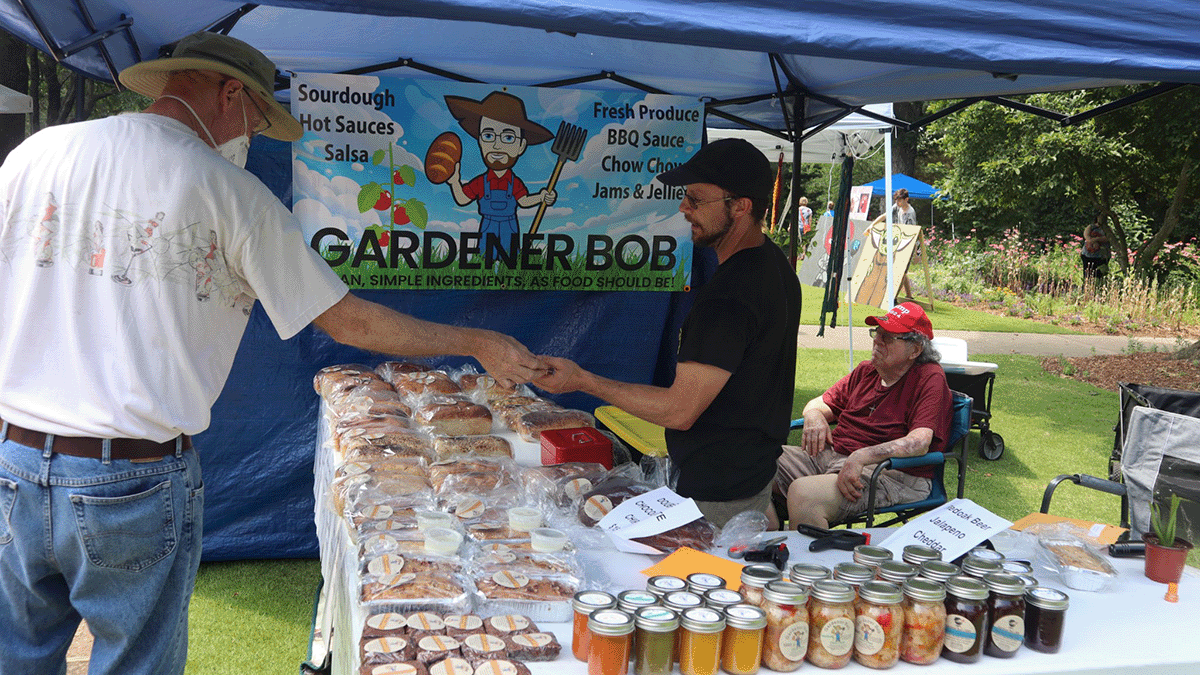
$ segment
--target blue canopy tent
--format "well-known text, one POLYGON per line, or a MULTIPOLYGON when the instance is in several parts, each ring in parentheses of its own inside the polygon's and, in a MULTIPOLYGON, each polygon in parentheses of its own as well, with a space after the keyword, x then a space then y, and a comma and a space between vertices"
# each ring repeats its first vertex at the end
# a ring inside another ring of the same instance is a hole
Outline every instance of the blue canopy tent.
MULTIPOLYGON (((906 189, 910 198, 921 199, 933 199, 939 192, 937 188, 905 174, 892 174, 891 183, 893 192, 901 188, 906 189)), ((873 195, 886 195, 886 177, 864 184, 871 187, 873 195)))
MULTIPOLYGON (((954 98, 1001 101, 1004 95, 1139 82, 1200 83, 1200 15, 1189 1, 1162 2, 1057 0, 1038 6, 970 0, 810 0, 720 0, 686 5, 662 0, 509 0, 274 0, 248 5, 220 0, 0 0, 0 28, 93 78, 112 81, 121 68, 151 57, 186 34, 206 28, 227 32, 264 50, 279 66, 282 101, 289 72, 353 72, 522 85, 628 88, 699 97, 706 101, 707 125, 758 129, 802 147, 804 137, 871 103, 954 98)), ((317 400, 309 385, 314 371, 333 362, 378 361, 381 357, 341 347, 313 329, 281 344, 262 312, 256 309, 226 389, 215 405, 212 427, 196 438, 206 468, 205 558, 310 556, 315 553, 311 470, 317 400)), ((535 351, 567 355, 602 375, 640 382, 669 383, 673 373, 675 328, 687 305, 686 293, 375 292, 362 295, 426 319, 493 328, 512 334, 535 351)), ((290 161, 287 145, 256 140, 251 166, 290 204, 290 161)), ((577 395, 563 401, 587 409, 596 402, 577 395)), ((702 283, 707 259, 693 280, 702 283)))

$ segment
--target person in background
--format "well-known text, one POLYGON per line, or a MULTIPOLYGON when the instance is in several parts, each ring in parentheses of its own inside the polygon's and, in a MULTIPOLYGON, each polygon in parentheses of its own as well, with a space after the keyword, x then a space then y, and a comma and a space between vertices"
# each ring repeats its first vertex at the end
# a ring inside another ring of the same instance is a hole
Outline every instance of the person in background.
POLYGON ((473 356, 502 383, 528 382, 542 364, 518 341, 493 331, 428 323, 356 297, 306 241, 294 216, 265 185, 243 168, 252 135, 261 134, 288 142, 302 136, 301 124, 273 99, 276 68, 263 54, 239 40, 203 31, 181 39, 170 57, 135 64, 119 73, 122 84, 155 100, 142 112, 46 128, 14 149, 0 168, 0 310, 6 321, 0 336, 0 653, 0 675, 64 672, 67 649, 82 618, 94 636, 89 672, 129 675, 176 675, 185 671, 188 606, 200 560, 204 497, 199 458, 189 438, 209 425, 212 404, 222 390, 248 322, 247 302, 257 298, 281 338, 288 339, 312 323, 341 343, 396 356, 459 355, 473 356), (201 294, 188 270, 199 248, 230 277, 201 294), (128 229, 154 246, 134 246, 136 266, 114 254, 101 263, 111 268, 97 275, 87 257, 90 249, 129 250, 128 229))
POLYGON ((835 217, 834 202, 830 200, 827 204, 827 210, 826 215, 828 215, 831 219, 835 217))
POLYGON ((813 226, 812 221, 813 214, 812 209, 808 207, 808 201, 806 197, 800 197, 799 202, 799 206, 800 222, 802 227, 801 232, 802 234, 810 232, 813 226))
POLYGON ((801 295, 796 274, 783 252, 763 233, 762 222, 772 195, 773 178, 769 161, 758 149, 742 139, 721 139, 705 146, 683 165, 657 176, 662 184, 687 186, 679 208, 691 226, 693 243, 714 248, 719 264, 713 278, 700 287, 681 331, 674 383, 667 387, 620 382, 591 373, 569 360, 550 356, 541 357, 553 370, 532 384, 552 393, 583 391, 619 407, 633 415, 666 428, 666 444, 675 472, 675 491, 694 500, 706 518, 720 527, 740 511, 753 510, 775 516, 770 502, 776 463, 790 425, 801 295))
MULTIPOLYGON (((865 323, 872 326, 872 357, 805 406, 802 447, 784 446, 774 486, 777 494, 786 497, 789 523, 828 527, 867 510, 867 485, 877 463, 892 457, 918 456, 943 449, 949 433, 952 397, 934 345, 931 321, 919 305, 908 302, 895 306, 886 315, 866 317, 865 323)), ((903 470, 884 470, 875 500, 878 507, 919 500, 929 495, 932 473, 930 466, 903 470)))
MULTIPOLYGON (((906 225, 916 225, 917 223, 915 211, 910 204, 909 195, 908 191, 904 188, 899 188, 893 194, 892 221, 895 224, 906 225)), ((885 221, 885 214, 881 214, 872 221, 872 225, 885 221)))
POLYGON ((1089 278, 1099 281, 1103 280, 1106 274, 1107 266, 1111 256, 1109 241, 1104 229, 1099 223, 1094 222, 1089 224, 1084 228, 1081 255, 1084 276, 1085 280, 1089 278))

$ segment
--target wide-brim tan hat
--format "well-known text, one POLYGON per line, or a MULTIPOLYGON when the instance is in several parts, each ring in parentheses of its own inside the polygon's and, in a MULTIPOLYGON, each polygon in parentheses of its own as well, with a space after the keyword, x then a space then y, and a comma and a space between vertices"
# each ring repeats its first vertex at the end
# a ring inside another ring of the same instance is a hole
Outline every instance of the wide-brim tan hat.
POLYGON ((278 140, 291 141, 299 139, 304 132, 300 124, 274 97, 275 65, 265 55, 241 40, 217 33, 202 31, 183 37, 177 44, 171 56, 138 63, 126 68, 119 73, 119 80, 127 88, 154 99, 159 98, 171 72, 186 70, 202 70, 213 71, 236 78, 257 95, 267 106, 265 111, 271 126, 262 134, 278 140))

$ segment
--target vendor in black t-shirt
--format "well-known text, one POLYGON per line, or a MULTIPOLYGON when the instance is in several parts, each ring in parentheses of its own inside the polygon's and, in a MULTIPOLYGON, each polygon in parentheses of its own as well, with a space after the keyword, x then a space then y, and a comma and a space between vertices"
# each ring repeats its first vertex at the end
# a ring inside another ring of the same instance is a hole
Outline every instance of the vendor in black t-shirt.
POLYGON ((611 403, 640 418, 665 427, 668 451, 677 472, 677 493, 695 500, 704 516, 719 526, 741 511, 754 510, 770 514, 772 482, 782 445, 786 442, 791 415, 801 295, 797 276, 782 251, 763 233, 762 222, 773 191, 773 176, 769 160, 749 143, 739 139, 726 139, 707 144, 685 164, 657 176, 662 184, 687 186, 679 208, 691 226, 693 243, 714 248, 720 265, 713 277, 699 289, 682 329, 675 378, 670 387, 625 383, 598 376, 563 358, 543 357, 554 371, 532 383, 549 392, 583 391, 611 403))

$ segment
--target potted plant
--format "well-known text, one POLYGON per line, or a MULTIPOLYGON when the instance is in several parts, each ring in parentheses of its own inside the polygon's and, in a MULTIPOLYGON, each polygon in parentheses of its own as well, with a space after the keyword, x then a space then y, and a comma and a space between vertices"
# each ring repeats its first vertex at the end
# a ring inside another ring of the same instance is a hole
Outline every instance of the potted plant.
POLYGON ((1152 580, 1163 583, 1176 583, 1180 580, 1188 552, 1194 546, 1189 542, 1176 536, 1176 527, 1178 508, 1182 500, 1179 496, 1171 493, 1168 513, 1165 517, 1157 501, 1151 504, 1151 525, 1154 533, 1147 533, 1142 537, 1146 545, 1145 564, 1145 575, 1152 580))

